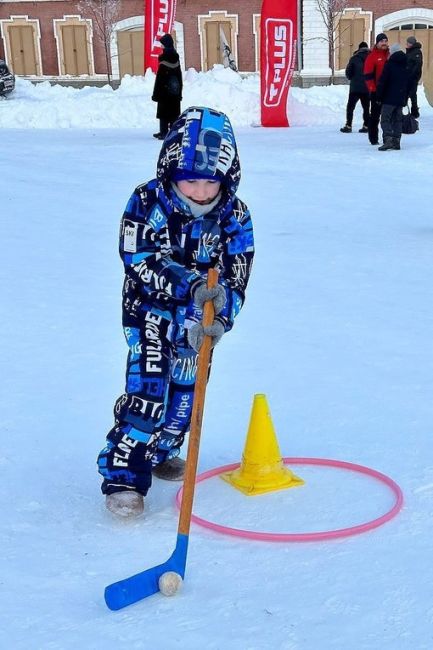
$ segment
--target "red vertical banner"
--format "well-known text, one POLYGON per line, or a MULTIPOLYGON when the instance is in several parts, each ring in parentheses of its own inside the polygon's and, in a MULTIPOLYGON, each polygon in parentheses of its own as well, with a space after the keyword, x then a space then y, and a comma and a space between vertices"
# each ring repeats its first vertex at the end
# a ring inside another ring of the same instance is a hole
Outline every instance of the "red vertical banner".
POLYGON ((145 0, 144 11, 145 20, 144 39, 144 67, 145 71, 150 67, 155 73, 158 66, 158 57, 162 50, 159 40, 164 34, 172 31, 176 8, 176 0, 145 0))
POLYGON ((297 0, 263 0, 261 14, 260 41, 261 108, 261 122, 263 126, 272 127, 284 127, 289 126, 287 114, 287 99, 296 61, 297 39, 297 0))

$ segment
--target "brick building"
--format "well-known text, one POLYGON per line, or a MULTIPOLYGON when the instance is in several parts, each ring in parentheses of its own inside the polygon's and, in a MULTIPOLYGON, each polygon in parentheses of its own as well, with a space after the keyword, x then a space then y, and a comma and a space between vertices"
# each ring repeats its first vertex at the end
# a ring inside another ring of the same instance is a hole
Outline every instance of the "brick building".
MULTIPOLYGON (((373 44, 378 33, 386 32, 390 43, 400 42, 404 49, 407 36, 413 35, 422 43, 424 57, 423 80, 425 84, 433 86, 433 0, 363 0, 359 3, 349 3, 343 13, 338 25, 335 57, 335 67, 343 76, 345 67, 350 55, 361 41, 373 44)), ((317 0, 302 0, 302 54, 300 72, 303 84, 307 86, 330 75, 328 48, 325 25, 317 9, 317 0)))
MULTIPOLYGON (((80 0, 0 0, 0 58, 5 58, 15 74, 34 79, 81 80, 94 82, 105 81, 108 64, 116 81, 126 74, 143 74, 144 13, 143 0, 120 0, 108 54, 109 64, 101 41, 94 26, 91 14, 80 6, 80 0)), ((203 0, 177 0, 177 11, 173 32, 184 69, 208 70, 216 63, 222 63, 222 44, 224 39, 229 45, 238 70, 243 73, 258 72, 259 66, 261 0, 214 0, 210 3, 203 0)), ((351 5, 348 0, 348 6, 344 11, 338 25, 335 58, 335 67, 342 78, 347 60, 360 41, 374 42, 375 35, 383 30, 387 33, 391 42, 404 42, 408 35, 414 35, 422 42, 425 61, 424 74, 426 80, 433 78, 433 0, 367 0, 351 5)), ((299 0, 299 33, 298 68, 294 82, 304 86, 329 82, 330 70, 326 29, 315 0, 299 0)))

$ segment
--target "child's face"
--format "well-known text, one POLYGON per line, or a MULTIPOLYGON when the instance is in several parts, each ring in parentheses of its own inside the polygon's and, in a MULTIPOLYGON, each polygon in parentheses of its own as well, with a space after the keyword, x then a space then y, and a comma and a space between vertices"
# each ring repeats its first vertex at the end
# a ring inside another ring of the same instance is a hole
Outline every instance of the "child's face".
POLYGON ((219 181, 204 179, 195 179, 193 180, 185 180, 177 181, 177 185, 180 191, 188 198, 200 205, 205 205, 211 203, 219 193, 221 184, 219 181))

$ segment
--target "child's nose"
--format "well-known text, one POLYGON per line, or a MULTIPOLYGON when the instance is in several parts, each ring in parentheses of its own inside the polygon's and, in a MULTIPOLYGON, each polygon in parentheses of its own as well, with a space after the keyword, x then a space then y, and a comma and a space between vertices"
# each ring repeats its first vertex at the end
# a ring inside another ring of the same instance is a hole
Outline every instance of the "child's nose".
POLYGON ((207 198, 208 190, 206 187, 200 187, 196 188, 196 198, 199 200, 204 200, 207 198))

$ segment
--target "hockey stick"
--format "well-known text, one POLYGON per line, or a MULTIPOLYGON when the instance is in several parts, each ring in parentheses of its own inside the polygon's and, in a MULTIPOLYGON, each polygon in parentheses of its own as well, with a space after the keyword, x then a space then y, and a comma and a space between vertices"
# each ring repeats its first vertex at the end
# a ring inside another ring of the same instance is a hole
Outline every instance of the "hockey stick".
MULTIPOLYGON (((185 470, 184 483, 179 519, 176 547, 169 559, 164 563, 107 586, 105 590, 105 601, 110 610, 118 610, 147 597, 159 591, 159 579, 164 573, 172 571, 184 578, 196 476, 206 387, 209 367, 212 340, 210 336, 205 335, 198 357, 196 380, 193 403, 188 447, 185 470)), ((211 325, 214 319, 214 310, 212 301, 207 301, 204 306, 203 315, 203 327, 211 325)), ((218 271, 209 268, 207 282, 208 289, 216 286, 218 281, 218 271)))

